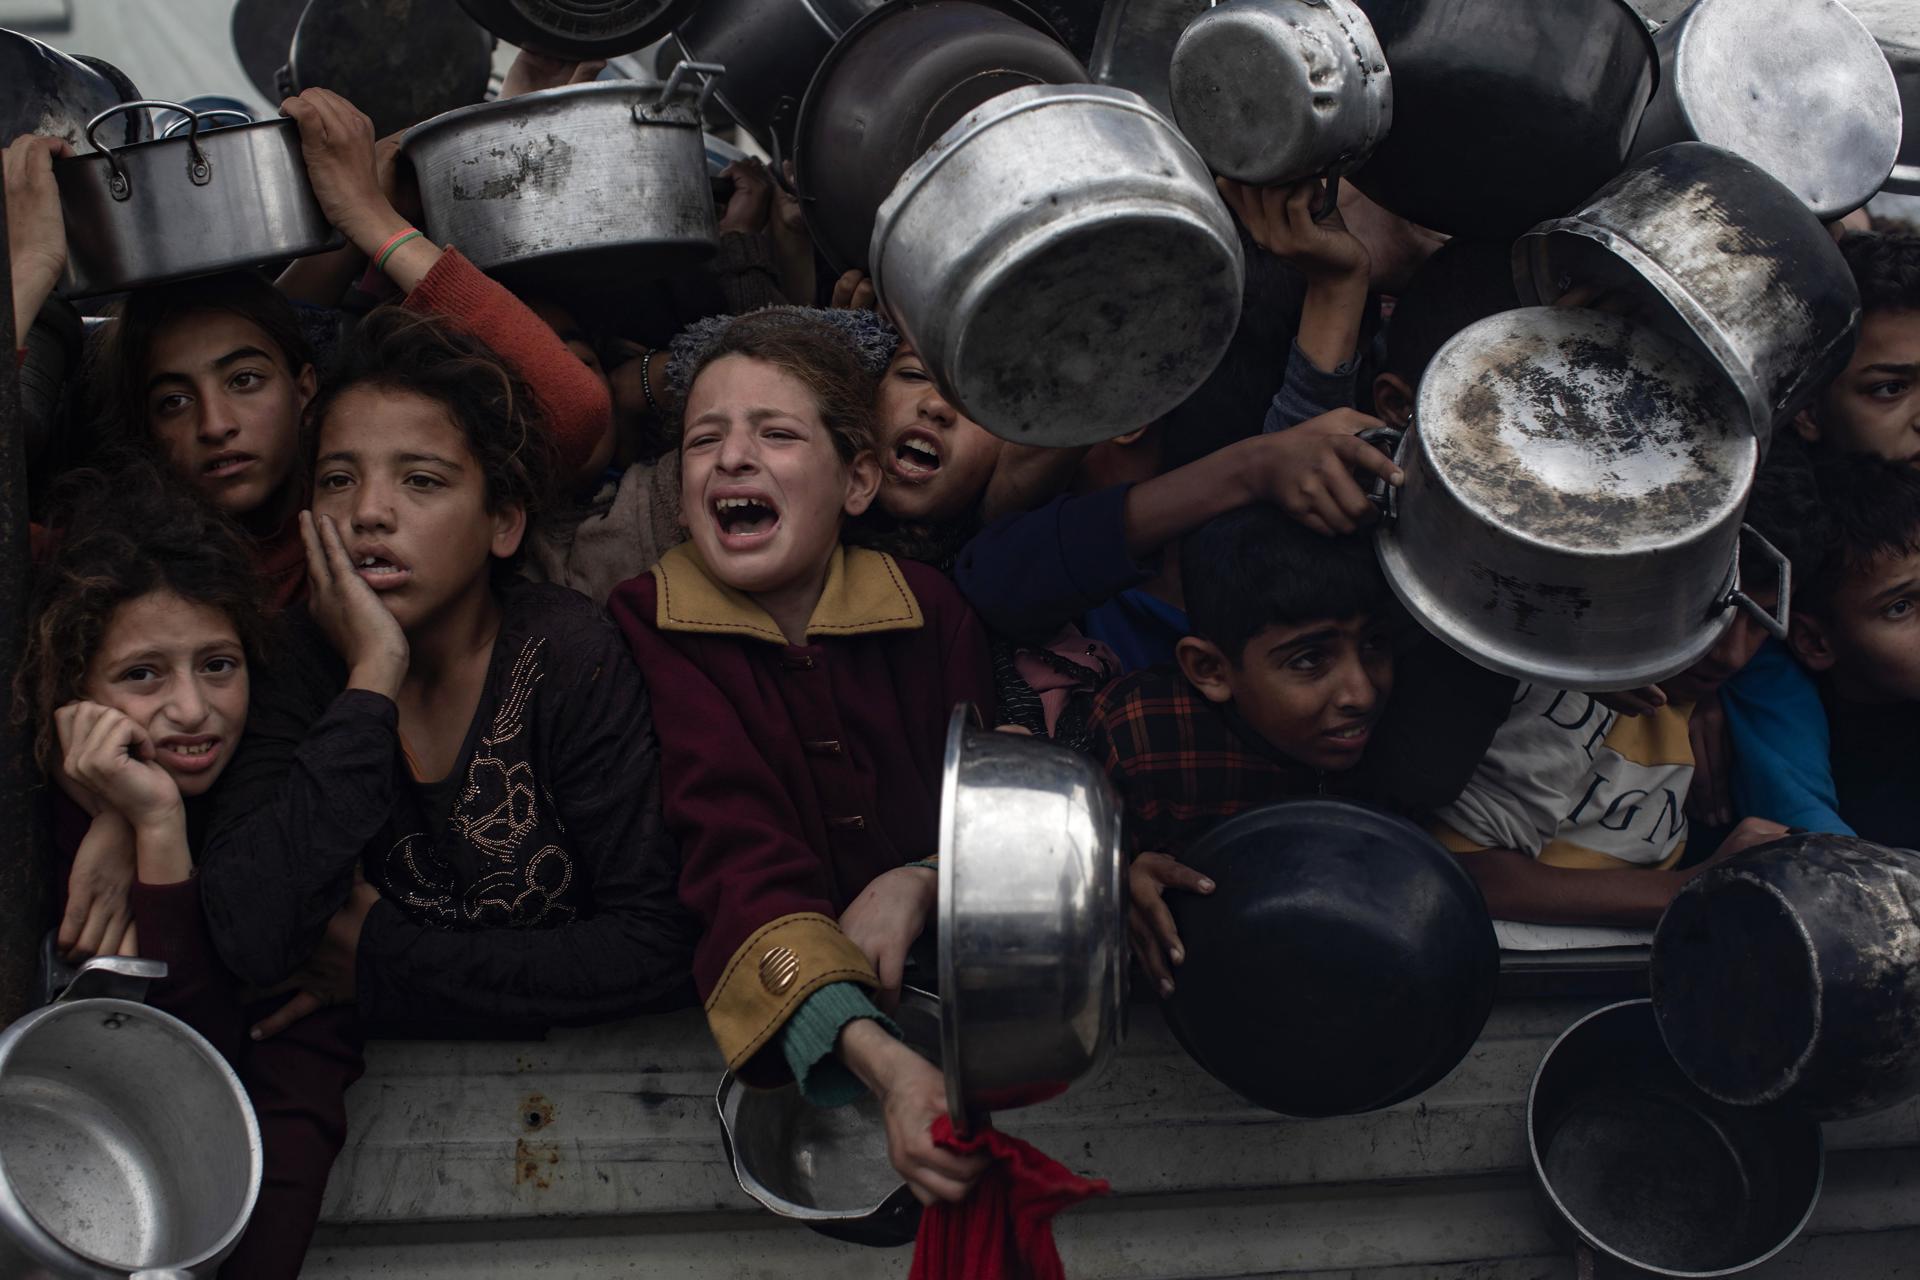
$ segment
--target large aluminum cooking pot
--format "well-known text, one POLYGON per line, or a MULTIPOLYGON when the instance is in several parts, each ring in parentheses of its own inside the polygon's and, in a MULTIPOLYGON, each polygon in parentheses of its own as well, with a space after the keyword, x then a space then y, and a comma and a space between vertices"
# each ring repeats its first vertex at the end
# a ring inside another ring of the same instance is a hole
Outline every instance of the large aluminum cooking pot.
POLYGON ((1794 192, 1750 161, 1707 143, 1680 143, 1643 156, 1567 216, 1537 225, 1514 246, 1515 283, 1523 301, 1551 303, 1576 285, 1591 284, 1637 298, 1649 322, 1720 364, 1748 403, 1753 429, 1763 441, 1847 364, 1857 333, 1861 303, 1852 275, 1827 231, 1794 192))
POLYGON ((1436 353, 1418 389, 1415 422, 1397 453, 1405 478, 1375 536, 1379 558, 1394 593, 1427 630, 1486 668, 1553 687, 1601 691, 1643 686, 1679 672, 1707 653, 1740 606, 1751 611, 1776 635, 1785 634, 1786 568, 1780 558, 1780 616, 1769 615, 1737 588, 1740 521, 1758 463, 1758 449, 1737 394, 1719 371, 1656 331, 1616 316, 1569 308, 1523 308, 1487 318, 1460 332, 1436 353))
POLYGON ((117 113, 160 107, 192 117, 190 110, 176 103, 144 100, 116 105, 88 123, 87 137, 98 152, 57 160, 55 166, 70 254, 59 292, 69 297, 86 297, 312 254, 331 248, 337 239, 313 195, 302 156, 297 127, 291 120, 277 119, 202 132, 197 118, 183 135, 114 148, 105 145, 102 129, 117 113))
POLYGON ((1893 165, 1901 142, 1902 110, 1892 70, 1873 36, 1840 0, 1700 0, 1657 34, 1662 78, 1633 143, 1636 156, 1681 141, 1703 141, 1742 155, 1788 186, 1823 220, 1836 219, 1865 204, 1881 187, 1893 165))
MULTIPOLYGON (((715 1098, 725 1145, 741 1189, 769 1210, 835 1238, 877 1246, 902 1245, 913 1241, 920 1216, 919 1205, 890 1164, 884 1118, 879 1102, 869 1093, 847 1106, 822 1109, 808 1103, 795 1083, 768 1090, 748 1089, 729 1071, 722 1079, 715 1098)), ((940 1061, 940 1002, 932 995, 907 987, 891 1017, 908 1045, 937 1066, 940 1061)))
POLYGON ((813 74, 841 35, 866 14, 877 8, 880 0, 705 0, 675 29, 674 38, 687 59, 723 65, 729 69, 725 82, 717 86, 713 97, 734 121, 777 157, 791 151, 800 103, 813 74))
MULTIPOLYGON (((1849 7, 1875 37, 1893 72, 1903 112, 1903 136, 1897 162, 1882 191, 1897 196, 1920 197, 1920 7, 1907 0, 1855 0, 1849 7)), ((1911 208, 1906 215, 1910 220, 1916 215, 1911 208)))
POLYGON ((1241 182, 1266 185, 1344 174, 1364 164, 1387 134, 1393 118, 1392 84, 1385 57, 1367 17, 1352 0, 1224 0, 1189 25, 1173 50, 1170 77, 1173 112, 1181 130, 1214 171, 1241 182))
POLYGON ((1498 239, 1565 211, 1620 171, 1657 79, 1657 54, 1645 24, 1624 0, 1554 0, 1550 3, 1517 3, 1513 0, 1358 0, 1377 34, 1394 79, 1395 127, 1352 181, 1372 199, 1412 222, 1451 234, 1498 239))
MULTIPOLYGON (((78 151, 85 146, 88 123, 119 103, 141 97, 116 69, 98 60, 73 58, 27 35, 0 29, 0 146, 25 133, 63 138, 78 151)), ((138 110, 125 113, 110 140, 115 145, 131 144, 152 137, 148 115, 138 110)))
POLYGON ((1816 833, 1792 837, 1752 850, 1691 880, 1664 914, 1655 935, 1651 969, 1653 998, 1668 1049, 1692 1082, 1714 1098, 1737 1105, 1793 1105, 1826 1119, 1856 1116, 1894 1105, 1920 1092, 1920 852, 1887 848, 1856 838, 1816 833))
POLYGON ((1105 0, 1087 67, 1094 81, 1136 92, 1163 114, 1172 115, 1173 109, 1169 80, 1173 49, 1189 23, 1207 11, 1212 0, 1105 0))
POLYGON ((666 34, 700 0, 459 0, 462 7, 482 26, 510 44, 567 60, 606 59, 640 50, 666 34))
POLYGON ((1226 350, 1237 326, 1245 266, 1234 223, 1201 159, 1175 129, 1136 95, 1107 86, 1034 86, 999 95, 958 122, 909 168, 877 214, 870 256, 875 289, 950 401, 993 433, 1017 442, 1054 446, 1091 444, 1142 427, 1172 409, 1203 382, 1226 350))
POLYGON ((602 81, 557 88, 449 112, 409 130, 401 143, 418 176, 427 232, 440 242, 456 244, 475 265, 511 284, 618 290, 702 261, 716 252, 718 231, 712 188, 707 174, 700 110, 721 68, 683 62, 664 85, 626 81, 602 81))
POLYGON ((262 1177, 262 1145, 253 1110, 239 1079, 209 1043, 178 1019, 138 1002, 148 980, 165 976, 166 966, 158 961, 114 958, 91 961, 57 1001, 17 1020, 0 1035, 0 1275, 45 1280, 186 1280, 212 1276, 239 1240, 253 1209, 262 1177))
POLYGON ((1730 1106, 1694 1089, 1666 1053, 1647 999, 1618 1003, 1590 1013, 1567 1029, 1544 1054, 1527 1095, 1526 1125, 1533 1178, 1545 1210, 1579 1254, 1578 1275, 1604 1280, 1632 1277, 1659 1280, 1732 1276, 1759 1266, 1788 1246, 1805 1228, 1818 1201, 1824 1177, 1824 1139, 1817 1119, 1790 1108, 1749 1109, 1730 1106))
MULTIPOLYGON (((817 68, 803 100, 794 145, 795 181, 813 240, 837 271, 866 266, 877 211, 908 167, 960 118, 990 98, 1017 87, 1048 83, 1071 84, 1087 80, 1086 71, 1037 15, 1016 0, 891 0, 850 27, 817 68)), ((1068 156, 1036 152, 1028 164, 1042 175, 1072 161, 1068 156)))
POLYGON ((1120 808, 1104 773, 1089 758, 1046 741, 973 729, 971 709, 961 705, 950 721, 944 765, 939 843, 938 934, 942 1061, 951 1118, 965 1132, 987 1112, 1045 1101, 1108 1063, 1124 1035, 1127 965, 1125 872, 1120 808))

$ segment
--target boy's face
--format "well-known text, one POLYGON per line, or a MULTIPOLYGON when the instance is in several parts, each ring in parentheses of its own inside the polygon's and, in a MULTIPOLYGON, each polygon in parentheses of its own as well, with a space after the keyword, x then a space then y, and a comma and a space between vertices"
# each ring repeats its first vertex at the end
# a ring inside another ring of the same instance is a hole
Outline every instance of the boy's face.
POLYGON ((1274 750, 1309 767, 1330 772, 1348 770, 1358 764, 1393 686, 1393 654, 1385 625, 1370 615, 1269 627, 1251 639, 1233 663, 1212 643, 1192 636, 1181 639, 1176 655, 1188 679, 1213 703, 1231 703, 1241 716, 1274 750))
POLYGON ((1804 438, 1851 452, 1873 453, 1895 461, 1920 465, 1920 310, 1879 311, 1868 311, 1863 318, 1858 345, 1845 371, 1835 379, 1811 408, 1796 420, 1796 428, 1804 438))
POLYGON ((896 519, 932 523, 949 522, 976 507, 984 493, 1005 443, 963 415, 943 398, 913 347, 903 340, 881 381, 875 403, 881 431, 880 454, 884 477, 879 500, 881 508, 896 519))
POLYGON ((1837 591, 1823 617, 1799 612, 1794 618, 1793 647, 1804 663, 1818 671, 1831 671, 1837 691, 1851 700, 1884 704, 1920 700, 1920 550, 1906 554, 1881 556, 1863 570, 1850 575, 1837 591))

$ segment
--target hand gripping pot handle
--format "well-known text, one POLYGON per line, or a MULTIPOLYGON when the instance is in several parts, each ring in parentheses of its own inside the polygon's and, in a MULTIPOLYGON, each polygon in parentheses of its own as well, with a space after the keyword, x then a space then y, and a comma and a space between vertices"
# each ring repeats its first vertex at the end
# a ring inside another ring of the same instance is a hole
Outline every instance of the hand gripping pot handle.
POLYGON ((115 104, 91 119, 84 130, 87 142, 96 151, 106 155, 110 171, 109 192, 115 201, 126 201, 132 194, 131 183, 116 152, 110 147, 100 142, 96 134, 98 127, 110 117, 129 110, 163 108, 178 113, 189 121, 188 140, 189 161, 188 174, 193 185, 205 186, 211 179, 211 167, 197 140, 200 116, 184 105, 168 101, 143 99, 115 104))
POLYGON ((1733 577, 1726 594, 1720 602, 1720 608, 1735 604, 1749 613, 1774 637, 1784 642, 1787 638, 1790 619, 1791 569, 1788 558, 1750 525, 1743 523, 1740 528, 1741 537, 1751 539, 1765 555, 1774 562, 1777 572, 1778 599, 1774 610, 1770 612, 1739 588, 1737 551, 1733 577))
MULTIPOLYGON (((1385 426, 1368 429, 1359 433, 1357 438, 1387 454, 1404 473, 1405 464, 1402 458, 1412 427, 1411 420, 1407 429, 1385 426)), ((1383 523, 1391 523, 1398 518, 1398 490, 1381 477, 1375 477, 1368 487, 1367 498, 1379 509, 1383 523)))

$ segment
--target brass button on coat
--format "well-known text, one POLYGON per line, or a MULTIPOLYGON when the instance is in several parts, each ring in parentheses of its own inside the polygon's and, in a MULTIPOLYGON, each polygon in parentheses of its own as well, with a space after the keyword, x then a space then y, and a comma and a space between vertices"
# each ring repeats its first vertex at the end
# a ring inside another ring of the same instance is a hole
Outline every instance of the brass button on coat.
POLYGON ((792 986, 797 978, 799 969, 799 958, 792 948, 785 946, 777 946, 768 951, 763 957, 759 967, 759 974, 762 984, 769 993, 776 996, 783 994, 792 986))

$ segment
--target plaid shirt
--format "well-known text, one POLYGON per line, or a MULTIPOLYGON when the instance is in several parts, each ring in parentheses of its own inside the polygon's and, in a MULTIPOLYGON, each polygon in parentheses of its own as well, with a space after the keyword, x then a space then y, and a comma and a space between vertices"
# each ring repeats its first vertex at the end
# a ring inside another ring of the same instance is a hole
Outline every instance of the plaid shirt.
POLYGON ((1277 754, 1229 709, 1210 702, 1175 670, 1156 668, 1127 675, 1104 690, 1094 704, 1088 751, 1110 776, 1125 809, 1125 840, 1129 856, 1151 851, 1180 855, 1218 823, 1245 810, 1298 797, 1354 790, 1346 775, 1328 776, 1277 754))

